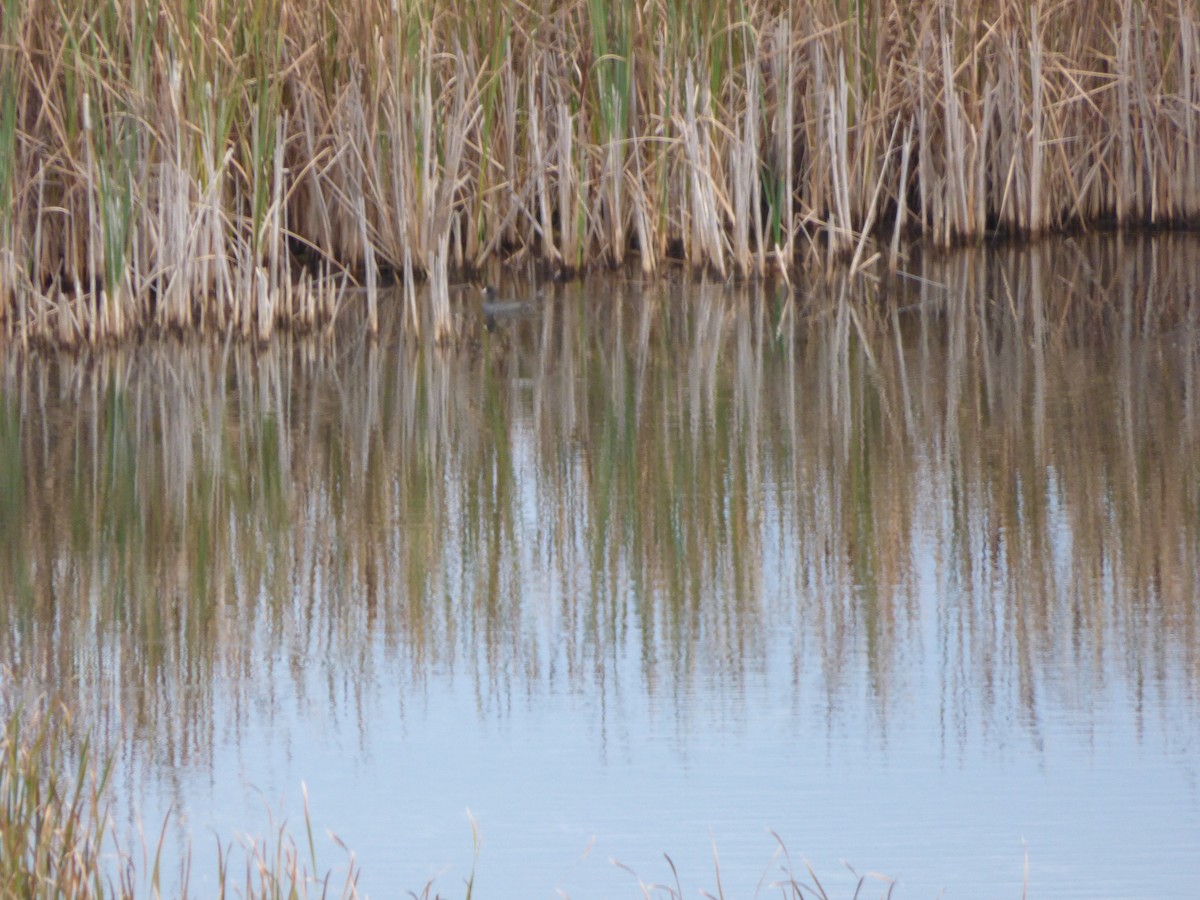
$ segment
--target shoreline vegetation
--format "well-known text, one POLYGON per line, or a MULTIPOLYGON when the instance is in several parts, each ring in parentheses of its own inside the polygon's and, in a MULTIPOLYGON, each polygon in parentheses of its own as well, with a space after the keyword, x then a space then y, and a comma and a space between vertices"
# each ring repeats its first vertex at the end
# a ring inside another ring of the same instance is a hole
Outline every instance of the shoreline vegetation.
POLYGON ((915 242, 940 248, 997 234, 1028 236, 1071 228, 1193 225, 1200 219, 1200 13, 1180 0, 1017 2, 643 0, 639 2, 482 0, 465 12, 445 0, 88 0, 75 4, 11 0, 0 13, 0 324, 22 344, 71 347, 155 332, 219 331, 265 342, 277 328, 301 332, 328 325, 345 302, 363 303, 367 332, 378 330, 380 303, 402 303, 413 328, 452 339, 451 281, 505 261, 566 278, 598 266, 634 265, 649 275, 679 262, 723 276, 784 276, 812 269, 896 266, 915 242))
MULTIPOLYGON (((111 819, 113 758, 99 752, 86 740, 77 744, 70 730, 70 710, 53 704, 34 712, 13 712, 0 730, 0 898, 76 900, 170 896, 191 897, 192 852, 182 859, 166 861, 163 844, 169 822, 163 822, 159 834, 141 838, 141 846, 123 846, 111 819)), ((204 891, 211 896, 252 898, 355 897, 358 871, 349 850, 341 884, 331 870, 319 876, 316 847, 305 794, 305 832, 302 845, 285 824, 261 841, 218 843, 212 864, 214 874, 200 873, 203 881, 216 881, 204 891), (244 859, 244 870, 240 874, 234 861, 244 859)))

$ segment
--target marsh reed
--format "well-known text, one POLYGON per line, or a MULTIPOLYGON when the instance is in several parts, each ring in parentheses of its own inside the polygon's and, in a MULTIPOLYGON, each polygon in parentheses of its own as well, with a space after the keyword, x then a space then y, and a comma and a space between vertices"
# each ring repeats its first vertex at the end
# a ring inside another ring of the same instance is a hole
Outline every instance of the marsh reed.
POLYGON ((365 329, 377 330, 380 302, 402 303, 413 326, 425 320, 441 340, 452 335, 449 279, 499 260, 530 261, 563 275, 630 260, 650 274, 670 260, 748 276, 805 266, 896 264, 913 240, 940 245, 974 240, 991 231, 1028 235, 1068 227, 1193 224, 1200 213, 1200 17, 1194 4, 1168 0, 929 2, 732 0, 571 0, 561 3, 482 0, 466 9, 445 0, 82 0, 6 0, 0 13, 0 323, 19 342, 71 346, 159 331, 219 330, 263 342, 280 326, 301 332, 329 323, 347 301, 365 306, 365 329), (382 302, 380 284, 395 281, 407 290, 382 302), (420 317, 415 282, 431 283, 420 317))
POLYGON ((317 876, 316 851, 306 805, 306 846, 299 845, 284 825, 268 840, 242 845, 245 861, 244 876, 235 871, 236 853, 232 844, 218 845, 212 864, 216 878, 202 893, 190 887, 190 858, 164 861, 161 836, 157 846, 126 847, 116 835, 111 818, 113 759, 72 734, 70 710, 43 702, 36 709, 11 712, 0 733, 0 899, 5 900, 132 900, 139 897, 194 896, 261 898, 341 897, 345 900, 356 896, 353 860, 343 885, 336 885, 331 875, 317 876))

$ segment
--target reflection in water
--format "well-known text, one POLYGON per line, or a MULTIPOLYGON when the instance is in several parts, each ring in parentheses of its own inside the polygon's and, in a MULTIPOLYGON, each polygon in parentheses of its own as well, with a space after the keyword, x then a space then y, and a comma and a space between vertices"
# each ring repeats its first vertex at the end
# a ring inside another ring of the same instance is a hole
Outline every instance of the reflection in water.
MULTIPOLYGON (((155 780, 180 767, 201 769, 245 727, 320 709, 321 726, 357 733, 368 747, 378 695, 416 703, 434 679, 468 679, 480 719, 504 719, 518 698, 578 691, 608 710, 632 691, 671 713, 683 735, 740 716, 748 679, 798 707, 819 696, 831 729, 863 708, 878 740, 915 708, 937 707, 939 754, 954 756, 978 733, 1042 754, 1045 711, 1086 721, 1100 699, 1116 692, 1143 728, 1167 728, 1144 711, 1193 708, 1200 680, 1200 400, 1200 242, 1176 236, 1152 241, 1090 239, 921 261, 915 275, 883 283, 833 281, 791 296, 781 287, 592 282, 552 289, 540 317, 485 331, 453 353, 394 339, 391 344, 278 342, 264 353, 234 345, 160 345, 50 361, 5 354, 0 421, 0 654, 10 670, 4 700, 55 692, 106 740, 125 744, 155 780)), ((1169 725, 1195 735, 1195 719, 1169 725)))

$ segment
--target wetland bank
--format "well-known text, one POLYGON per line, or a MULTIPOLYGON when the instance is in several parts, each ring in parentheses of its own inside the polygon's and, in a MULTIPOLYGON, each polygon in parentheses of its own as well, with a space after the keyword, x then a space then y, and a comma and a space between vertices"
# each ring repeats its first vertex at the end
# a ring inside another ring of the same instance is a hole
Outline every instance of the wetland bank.
POLYGON ((361 892, 383 897, 433 881, 442 895, 507 896, 633 896, 642 881, 675 885, 662 853, 670 853, 685 897, 716 890, 714 843, 727 896, 784 877, 773 828, 805 883, 807 859, 833 897, 853 895, 839 860, 899 878, 898 897, 1022 895, 1028 854, 1030 896, 1145 897, 1187 893, 1200 822, 1195 764, 1200 526, 1198 238, 1105 236, 934 257, 891 281, 836 277, 807 295, 756 284, 597 278, 551 287, 539 316, 487 328, 477 309, 460 311, 470 335, 455 350, 418 345, 386 316, 373 343, 348 319, 342 336, 275 339, 265 351, 227 339, 5 359, 0 429, 5 465, 0 621, 7 704, 53 695, 72 712, 72 726, 114 752, 113 831, 158 835, 172 864, 192 841, 192 892, 211 895, 215 867, 202 864, 211 836, 270 835, 282 817, 304 838, 304 783, 321 864, 343 875, 349 859, 323 835, 326 827, 354 850, 361 892))
POLYGON ((5 2, 0 22, 0 709, 29 719, 0 741, 0 867, 18 893, 318 893, 315 871, 377 897, 431 883, 439 894, 612 896, 781 889, 797 897, 812 875, 852 896, 841 858, 898 877, 900 896, 1166 896, 1194 891, 1182 866, 1200 843, 1195 747, 1197 654, 1197 239, 1185 231, 1140 238, 1129 229, 1195 226, 1200 205, 1200 29, 1194 4, 1174 2, 547 3, 336 0, 5 2), (238 862, 204 857, 210 834, 269 835, 238 862), (112 762, 106 791, 69 777, 86 760, 112 762), (483 307, 470 279, 500 283, 483 307), (52 782, 77 803, 46 802, 52 782))
POLYGON ((725 274, 784 274, 836 265, 873 271, 902 262, 910 246, 941 247, 998 232, 1021 236, 1111 222, 1122 227, 1196 224, 1200 206, 1200 25, 1195 5, 1174 0, 939 3, 688 0, 540 3, 486 0, 465 11, 445 0, 253 0, 90 0, 77 4, 9 2, 0 21, 0 323, 18 341, 71 347, 150 332, 219 331, 265 341, 279 327, 306 332, 335 318, 349 286, 362 287, 366 331, 379 331, 382 282, 403 284, 400 302, 416 329, 422 306, 438 339, 454 339, 450 287, 458 275, 503 261, 530 261, 562 275, 630 261, 648 275, 677 260, 725 274))

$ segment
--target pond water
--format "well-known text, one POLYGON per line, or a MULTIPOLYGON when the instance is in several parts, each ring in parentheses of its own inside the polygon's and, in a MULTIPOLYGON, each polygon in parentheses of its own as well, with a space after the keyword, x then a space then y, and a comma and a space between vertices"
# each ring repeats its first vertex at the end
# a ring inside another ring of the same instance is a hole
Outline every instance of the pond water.
MULTIPOLYGON (((1170 897, 1200 891, 1200 237, 1093 237, 911 260, 896 277, 740 287, 667 276, 652 284, 615 277, 544 288, 536 316, 486 325, 462 292, 462 347, 443 351, 403 337, 394 322, 374 344, 344 333, 253 349, 219 343, 159 343, 72 359, 0 354, 0 672, 5 706, 53 695, 73 709, 73 727, 113 749, 116 829, 159 839, 171 871, 190 840, 192 890, 214 889, 216 842, 304 826, 304 785, 322 865, 344 876, 349 860, 325 831, 353 850, 360 890, 378 898, 423 890, 483 897, 621 897, 760 893, 789 875, 850 898, 858 870, 895 878, 895 897, 1170 897)), ((871 878, 863 896, 886 895, 889 882, 871 878)))

